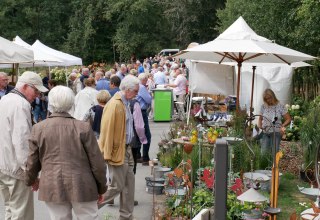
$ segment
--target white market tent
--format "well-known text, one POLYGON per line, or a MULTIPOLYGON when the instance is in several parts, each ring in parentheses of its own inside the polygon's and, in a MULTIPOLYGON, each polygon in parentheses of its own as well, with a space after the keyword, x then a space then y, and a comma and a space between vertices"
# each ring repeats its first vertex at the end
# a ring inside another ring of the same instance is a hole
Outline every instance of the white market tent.
POLYGON ((67 66, 82 65, 82 59, 78 57, 62 52, 51 48, 45 45, 38 40, 36 40, 36 42, 32 45, 32 49, 41 51, 51 56, 59 58, 62 62, 59 66, 67 66))
MULTIPOLYGON (((221 94, 225 96, 234 95, 236 90, 236 79, 237 77, 236 64, 222 65, 217 63, 192 60, 187 64, 190 70, 189 81, 189 90, 191 94, 195 93, 216 94, 221 94)), ((280 102, 284 104, 289 104, 291 99, 292 77, 294 68, 310 65, 302 62, 300 63, 295 63, 289 66, 285 64, 257 64, 256 73, 254 77, 255 82, 254 86, 253 103, 254 113, 259 113, 262 102, 262 93, 267 88, 271 88, 276 94, 280 102)), ((250 103, 251 88, 252 78, 252 64, 247 63, 242 65, 242 73, 240 83, 240 105, 243 109, 245 105, 249 111, 250 103)))
POLYGON ((34 62, 31 64, 24 64, 20 65, 20 67, 24 67, 41 66, 64 66, 63 64, 63 60, 58 58, 58 57, 51 55, 45 51, 41 50, 39 50, 36 48, 30 45, 24 41, 18 36, 16 36, 13 42, 28 49, 31 49, 34 53, 34 62))
POLYGON ((10 41, 4 38, 0 37, 0 63, 3 64, 7 64, 24 63, 33 62, 34 58, 34 54, 32 50, 28 49, 13 43, 10 41))

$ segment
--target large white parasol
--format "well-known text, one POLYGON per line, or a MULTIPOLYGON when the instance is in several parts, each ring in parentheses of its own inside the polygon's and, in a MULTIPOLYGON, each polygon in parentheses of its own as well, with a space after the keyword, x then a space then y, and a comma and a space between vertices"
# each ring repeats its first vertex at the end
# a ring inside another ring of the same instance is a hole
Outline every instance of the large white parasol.
POLYGON ((247 62, 253 64, 251 65, 262 63, 284 63, 289 65, 296 62, 315 59, 315 57, 297 51, 277 44, 265 38, 258 35, 252 30, 241 16, 234 22, 234 23, 214 40, 204 44, 184 50, 174 56, 178 58, 196 60, 209 61, 221 63, 225 63, 236 62, 238 67, 237 92, 237 109, 239 106, 240 80, 242 62, 247 62))

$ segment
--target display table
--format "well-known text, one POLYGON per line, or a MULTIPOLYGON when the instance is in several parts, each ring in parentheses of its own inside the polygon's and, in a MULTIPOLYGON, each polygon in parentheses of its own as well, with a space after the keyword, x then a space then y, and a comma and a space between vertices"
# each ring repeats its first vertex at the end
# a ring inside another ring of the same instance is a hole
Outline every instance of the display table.
POLYGON ((315 214, 312 208, 308 208, 310 209, 304 210, 301 214, 301 218, 304 220, 320 220, 320 216, 317 212, 317 214, 315 214))
POLYGON ((173 100, 172 89, 153 89, 154 97, 154 121, 171 121, 172 117, 173 107, 173 100))

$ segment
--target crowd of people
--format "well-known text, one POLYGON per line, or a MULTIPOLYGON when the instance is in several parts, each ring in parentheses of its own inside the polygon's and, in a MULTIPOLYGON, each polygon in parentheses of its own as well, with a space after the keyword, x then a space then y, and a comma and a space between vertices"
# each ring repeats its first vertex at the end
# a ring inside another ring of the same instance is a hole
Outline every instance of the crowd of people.
MULTIPOLYGON (((104 205, 112 203, 115 197, 120 195, 120 219, 133 219, 133 206, 138 204, 134 196, 135 186, 134 186, 137 163, 148 166, 150 158, 149 151, 151 144, 151 133, 148 120, 152 118, 153 99, 152 90, 158 86, 167 87, 172 87, 177 101, 182 101, 186 93, 187 83, 187 71, 184 65, 169 58, 157 57, 152 59, 148 58, 141 62, 137 59, 136 63, 116 65, 110 70, 99 69, 93 70, 86 67, 72 70, 67 86, 59 86, 55 80, 44 81, 37 73, 29 71, 25 72, 19 77, 15 87, 8 86, 8 77, 6 73, 0 72, 0 128, 3 132, 0 135, 2 141, 0 145, 0 194, 4 201, 5 209, 5 219, 34 219, 33 196, 30 187, 35 191, 39 190, 39 200, 44 201, 49 211, 51 219, 72 219, 72 209, 78 219, 98 219, 98 209, 104 205)), ((183 121, 184 113, 182 107, 179 111, 183 121)))

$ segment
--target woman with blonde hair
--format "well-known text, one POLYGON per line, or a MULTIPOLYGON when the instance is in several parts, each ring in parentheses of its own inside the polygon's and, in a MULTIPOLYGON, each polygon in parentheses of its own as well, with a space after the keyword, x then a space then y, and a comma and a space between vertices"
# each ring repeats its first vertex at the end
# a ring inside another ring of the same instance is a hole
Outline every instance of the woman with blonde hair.
POLYGON ((90 122, 91 125, 95 135, 97 139, 99 139, 100 133, 100 127, 102 115, 104 107, 110 99, 111 97, 110 93, 106 90, 101 90, 97 95, 97 97, 98 105, 95 105, 88 110, 88 111, 85 115, 83 120, 89 122, 90 122))
POLYGON ((263 98, 264 104, 261 106, 260 115, 258 122, 258 127, 263 130, 263 135, 261 141, 261 153, 272 152, 274 145, 277 153, 279 150, 281 138, 285 131, 285 127, 289 125, 291 121, 291 118, 288 111, 284 105, 280 103, 275 94, 271 89, 266 89, 263 94, 263 98))

